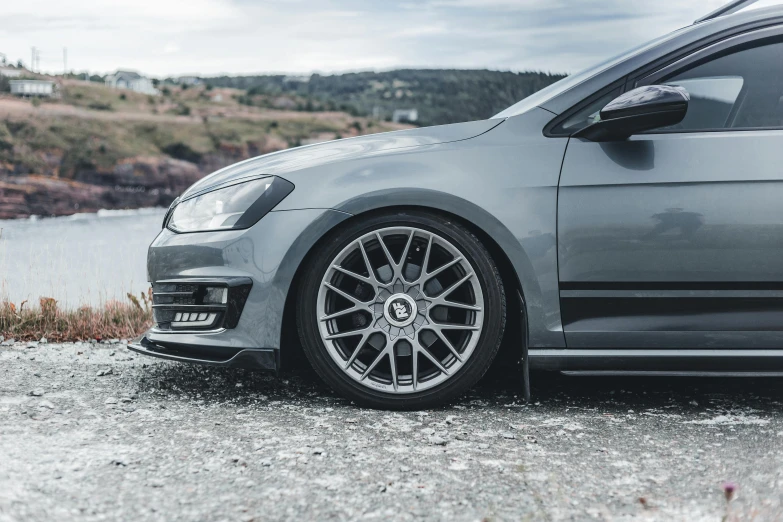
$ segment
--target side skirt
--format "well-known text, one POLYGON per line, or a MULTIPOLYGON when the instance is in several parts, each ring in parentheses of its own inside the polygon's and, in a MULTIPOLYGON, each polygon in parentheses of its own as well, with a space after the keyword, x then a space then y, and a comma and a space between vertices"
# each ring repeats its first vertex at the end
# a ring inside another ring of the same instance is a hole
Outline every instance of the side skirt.
POLYGON ((530 348, 529 355, 531 368, 569 372, 643 372, 710 373, 717 372, 733 374, 750 372, 758 374, 783 373, 783 350, 777 349, 754 350, 750 349, 707 349, 689 350, 667 349, 542 349, 530 348))
POLYGON ((561 374, 569 376, 601 377, 603 376, 634 377, 700 377, 707 378, 711 377, 764 378, 776 378, 783 377, 783 372, 722 372, 718 371, 712 372, 686 371, 562 371, 561 374))

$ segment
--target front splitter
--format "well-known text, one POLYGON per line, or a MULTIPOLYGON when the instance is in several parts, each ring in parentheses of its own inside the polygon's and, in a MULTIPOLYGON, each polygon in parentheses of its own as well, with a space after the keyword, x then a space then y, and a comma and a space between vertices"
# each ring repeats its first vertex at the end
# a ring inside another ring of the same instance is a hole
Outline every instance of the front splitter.
POLYGON ((141 354, 168 360, 180 362, 222 367, 269 370, 277 372, 279 368, 278 351, 273 349, 243 349, 224 359, 216 357, 208 357, 188 351, 188 347, 183 345, 171 346, 166 346, 152 342, 145 335, 131 341, 127 348, 141 354))

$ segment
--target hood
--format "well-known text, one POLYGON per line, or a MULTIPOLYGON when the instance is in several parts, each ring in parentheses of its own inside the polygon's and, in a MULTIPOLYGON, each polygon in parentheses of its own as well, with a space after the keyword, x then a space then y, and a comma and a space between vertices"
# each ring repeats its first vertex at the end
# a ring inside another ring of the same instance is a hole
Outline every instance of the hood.
POLYGON ((470 139, 490 130, 501 123, 503 119, 485 120, 406 130, 362 136, 289 149, 246 160, 215 172, 198 181, 185 191, 179 199, 185 199, 192 195, 229 182, 265 175, 283 175, 290 172, 329 163, 363 157, 383 154, 391 150, 440 144, 470 139))

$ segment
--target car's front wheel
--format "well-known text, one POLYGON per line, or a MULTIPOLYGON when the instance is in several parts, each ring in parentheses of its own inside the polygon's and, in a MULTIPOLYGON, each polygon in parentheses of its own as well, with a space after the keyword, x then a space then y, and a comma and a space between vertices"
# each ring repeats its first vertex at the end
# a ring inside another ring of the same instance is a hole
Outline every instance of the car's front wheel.
POLYGON ((401 409, 428 407, 448 401, 465 392, 486 372, 497 352, 505 325, 505 298, 503 286, 494 262, 480 241, 465 228, 436 214, 424 212, 405 211, 353 221, 326 239, 312 257, 300 283, 297 307, 297 324, 305 353, 318 374, 339 393, 361 404, 373 407, 401 409))

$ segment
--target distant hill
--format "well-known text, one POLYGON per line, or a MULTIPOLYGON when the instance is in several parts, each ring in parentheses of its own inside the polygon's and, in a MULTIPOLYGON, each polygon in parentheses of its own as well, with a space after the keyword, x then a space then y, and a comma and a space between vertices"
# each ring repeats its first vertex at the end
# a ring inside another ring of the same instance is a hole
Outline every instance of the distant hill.
POLYGON ((205 77, 206 83, 215 87, 231 87, 247 91, 246 104, 264 106, 275 96, 296 96, 299 101, 298 110, 343 110, 358 116, 370 116, 374 113, 382 119, 389 119, 395 109, 418 109, 420 125, 431 125, 485 119, 537 91, 561 79, 564 75, 535 72, 518 73, 484 70, 442 70, 403 69, 385 72, 364 72, 322 76, 317 74, 308 77, 290 77, 279 75, 205 77))

